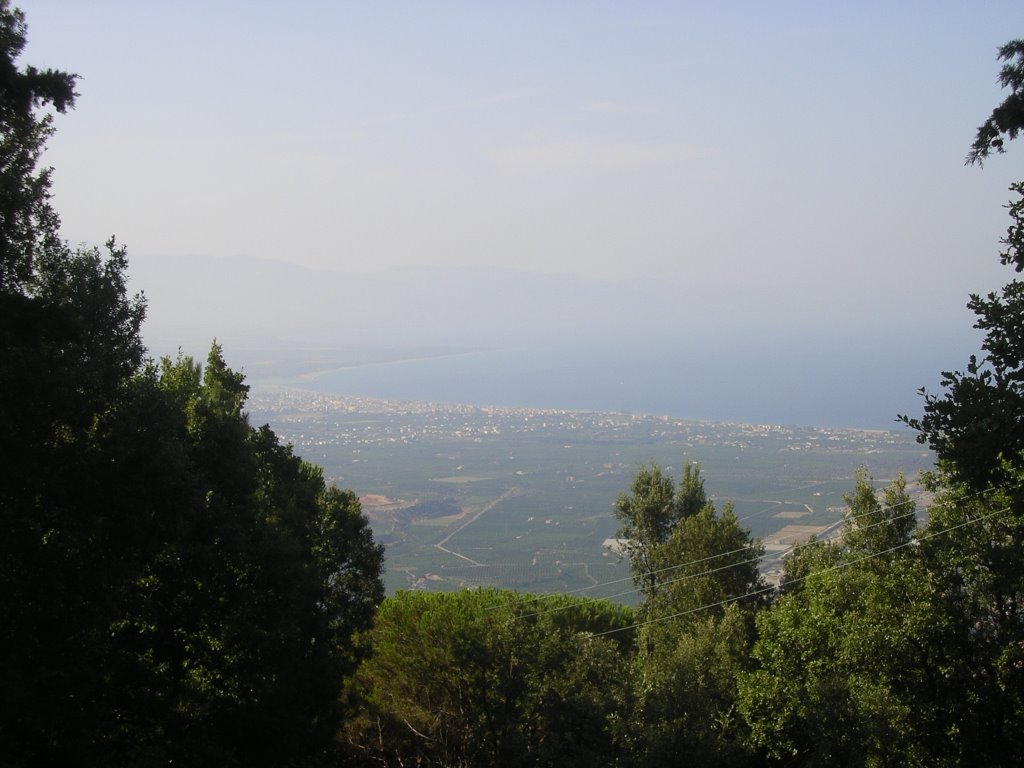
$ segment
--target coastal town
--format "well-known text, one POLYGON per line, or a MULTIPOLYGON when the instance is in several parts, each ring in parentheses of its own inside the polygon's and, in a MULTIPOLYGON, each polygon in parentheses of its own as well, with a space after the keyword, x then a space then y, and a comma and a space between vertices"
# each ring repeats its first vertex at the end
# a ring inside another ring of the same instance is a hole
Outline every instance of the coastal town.
POLYGON ((697 421, 654 415, 399 401, 329 394, 292 388, 253 387, 247 407, 253 424, 268 423, 300 456, 323 467, 327 481, 356 491, 374 528, 374 536, 387 546, 387 588, 449 589, 455 586, 516 585, 538 591, 593 588, 601 594, 603 581, 620 579, 627 571, 614 547, 616 527, 610 508, 640 466, 653 462, 676 476, 687 462, 700 464, 712 499, 731 505, 739 519, 766 547, 761 571, 770 580, 778 578, 784 555, 812 537, 827 537, 839 532, 856 469, 866 466, 879 485, 903 472, 922 509, 928 502, 916 478, 933 460, 910 432, 697 421))

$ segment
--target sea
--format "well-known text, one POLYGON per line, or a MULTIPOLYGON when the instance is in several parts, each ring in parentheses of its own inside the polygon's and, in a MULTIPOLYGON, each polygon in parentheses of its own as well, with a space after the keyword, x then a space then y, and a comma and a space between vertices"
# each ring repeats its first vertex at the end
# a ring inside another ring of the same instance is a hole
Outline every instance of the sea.
POLYGON ((923 404, 918 388, 938 391, 940 371, 951 368, 948 353, 914 354, 901 347, 855 350, 841 345, 824 348, 769 348, 753 346, 727 349, 692 343, 640 342, 611 347, 597 343, 514 345, 340 367, 282 383, 327 393, 395 400, 502 407, 638 413, 686 419, 744 423, 872 429, 903 429, 896 415, 920 416, 923 404))

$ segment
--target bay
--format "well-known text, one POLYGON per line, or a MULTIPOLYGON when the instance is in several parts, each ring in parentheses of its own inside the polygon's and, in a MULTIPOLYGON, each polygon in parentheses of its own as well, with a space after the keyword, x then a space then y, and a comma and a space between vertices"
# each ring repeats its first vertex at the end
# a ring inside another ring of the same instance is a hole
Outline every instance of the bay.
POLYGON ((643 413, 698 420, 876 429, 897 428, 896 413, 918 414, 922 405, 916 389, 926 384, 934 389, 939 364, 929 357, 908 359, 897 350, 876 350, 869 360, 849 358, 842 349, 775 348, 749 345, 724 350, 691 343, 640 342, 623 345, 591 343, 514 346, 343 367, 311 374, 287 383, 327 393, 399 400, 502 407, 643 413))

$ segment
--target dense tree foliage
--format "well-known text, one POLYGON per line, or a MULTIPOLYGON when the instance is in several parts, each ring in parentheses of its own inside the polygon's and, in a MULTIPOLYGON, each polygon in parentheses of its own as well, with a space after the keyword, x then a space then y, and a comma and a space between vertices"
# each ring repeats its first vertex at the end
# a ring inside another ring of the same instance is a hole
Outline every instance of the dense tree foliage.
POLYGON ((1024 516, 1019 503, 1020 480, 982 494, 940 475, 928 479, 938 496, 920 536, 919 556, 927 572, 931 617, 925 644, 930 653, 925 687, 920 697, 922 705, 934 708, 936 726, 932 732, 949 761, 961 764, 1016 765, 1024 745, 1024 708, 1021 701, 1024 635, 1024 516))
POLYGON ((645 621, 638 631, 638 652, 633 662, 623 740, 629 760, 636 765, 660 765, 683 758, 702 765, 729 764, 744 759, 746 753, 735 707, 737 672, 746 668, 753 635, 753 617, 758 595, 767 592, 757 571, 762 549, 740 525, 729 504, 720 513, 707 498, 699 466, 686 465, 678 486, 656 466, 641 468, 632 485, 632 493, 618 498, 615 514, 625 522, 619 536, 639 536, 624 543, 644 598, 639 612, 645 621))
MULTIPOLYGON (((0 529, 0 727, 6 762, 16 762, 15 754, 66 754, 67 760, 88 746, 97 700, 105 688, 103 660, 111 657, 106 628, 116 616, 118 596, 109 589, 108 577, 122 582, 135 572, 143 538, 132 520, 138 483, 127 482, 109 453, 123 448, 105 439, 132 410, 130 376, 142 364, 143 350, 138 335, 144 307, 140 299, 126 296, 123 253, 111 247, 105 260, 97 250, 73 252, 58 238, 58 219, 49 201, 49 171, 35 167, 52 128, 52 116, 37 116, 40 106, 63 112, 74 103, 74 75, 15 66, 26 41, 23 14, 0 2, 0 379, 0 529), (78 740, 63 735, 78 731, 78 740)), ((139 465, 159 456, 159 449, 139 434, 139 465)))
POLYGON ((910 694, 914 681, 924 670, 917 645, 932 616, 927 609, 927 583, 908 545, 916 520, 901 477, 886 490, 881 504, 868 474, 859 471, 853 493, 846 497, 849 508, 841 538, 804 547, 787 561, 787 591, 772 607, 758 616, 759 638, 753 650, 759 667, 740 676, 740 707, 751 726, 753 739, 774 757, 809 765, 842 765, 923 764, 919 735, 921 712, 910 694))
POLYGON ((155 382, 167 405, 163 429, 176 443, 185 492, 165 521, 149 523, 163 533, 127 592, 127 608, 115 626, 128 679, 145 681, 132 695, 131 711, 149 714, 132 741, 148 738, 150 751, 176 761, 250 765, 280 765, 315 755, 330 745, 341 717, 338 699, 342 678, 354 669, 355 657, 349 639, 354 630, 368 625, 381 596, 380 557, 354 494, 326 487, 320 469, 298 459, 267 427, 251 429, 242 411, 247 388, 240 375, 227 368, 215 344, 204 369, 188 358, 165 359, 155 382))
POLYGON ((362 717, 346 726, 345 736, 356 760, 388 765, 477 766, 549 766, 610 764, 615 756, 614 725, 632 642, 633 612, 627 608, 584 598, 521 595, 506 591, 484 590, 453 593, 402 592, 385 600, 366 639, 373 653, 360 669, 355 683, 370 704, 362 717))
POLYGON ((327 487, 319 470, 295 457, 268 428, 252 429, 242 410, 248 388, 214 346, 204 369, 187 358, 149 365, 139 334, 145 303, 126 294, 126 255, 120 248, 71 250, 59 237, 59 220, 49 201, 49 171, 35 166, 53 126, 41 106, 62 112, 74 104, 74 75, 16 66, 26 38, 23 15, 0 0, 0 461, 0 765, 306 765, 327 758, 340 720, 339 697, 344 677, 359 660, 349 638, 368 624, 381 597, 380 558, 354 495, 327 487))
POLYGON ((648 602, 656 596, 661 579, 655 561, 655 549, 666 542, 679 521, 700 511, 707 501, 699 466, 686 464, 678 489, 672 478, 664 473, 657 464, 641 468, 632 481, 630 493, 620 495, 614 506, 614 514, 622 524, 617 533, 622 549, 629 559, 634 581, 648 602))
POLYGON ((1019 760, 1024 713, 1020 700, 1020 649, 1024 643, 1024 624, 1019 607, 1024 592, 1022 519, 1014 510, 1013 489, 976 492, 937 473, 927 479, 936 496, 923 527, 898 532, 909 503, 899 481, 886 490, 884 506, 878 503, 864 474, 851 497, 851 516, 862 529, 848 529, 840 540, 806 547, 787 564, 789 585, 778 602, 758 616, 757 669, 740 676, 740 708, 749 723, 754 741, 770 755, 794 765, 1016 765, 1019 760))

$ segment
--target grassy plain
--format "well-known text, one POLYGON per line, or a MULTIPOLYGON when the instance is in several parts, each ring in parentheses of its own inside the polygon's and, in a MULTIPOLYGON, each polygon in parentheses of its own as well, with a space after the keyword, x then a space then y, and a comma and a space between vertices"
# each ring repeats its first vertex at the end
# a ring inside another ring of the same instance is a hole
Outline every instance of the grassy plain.
POLYGON ((605 545, 618 528, 611 509, 641 464, 655 461, 678 477, 685 462, 701 463, 708 493, 719 504, 733 502, 737 516, 769 549, 763 567, 770 572, 787 546, 838 523, 857 468, 865 464, 881 485, 903 470, 910 482, 932 464, 932 455, 914 441, 912 433, 699 422, 642 415, 401 403, 270 388, 254 390, 249 406, 253 423, 267 423, 303 457, 324 467, 328 479, 358 492, 373 526, 375 538, 386 545, 386 586, 390 592, 404 588, 447 590, 486 585, 542 592, 576 592, 634 602, 628 568, 605 545))

